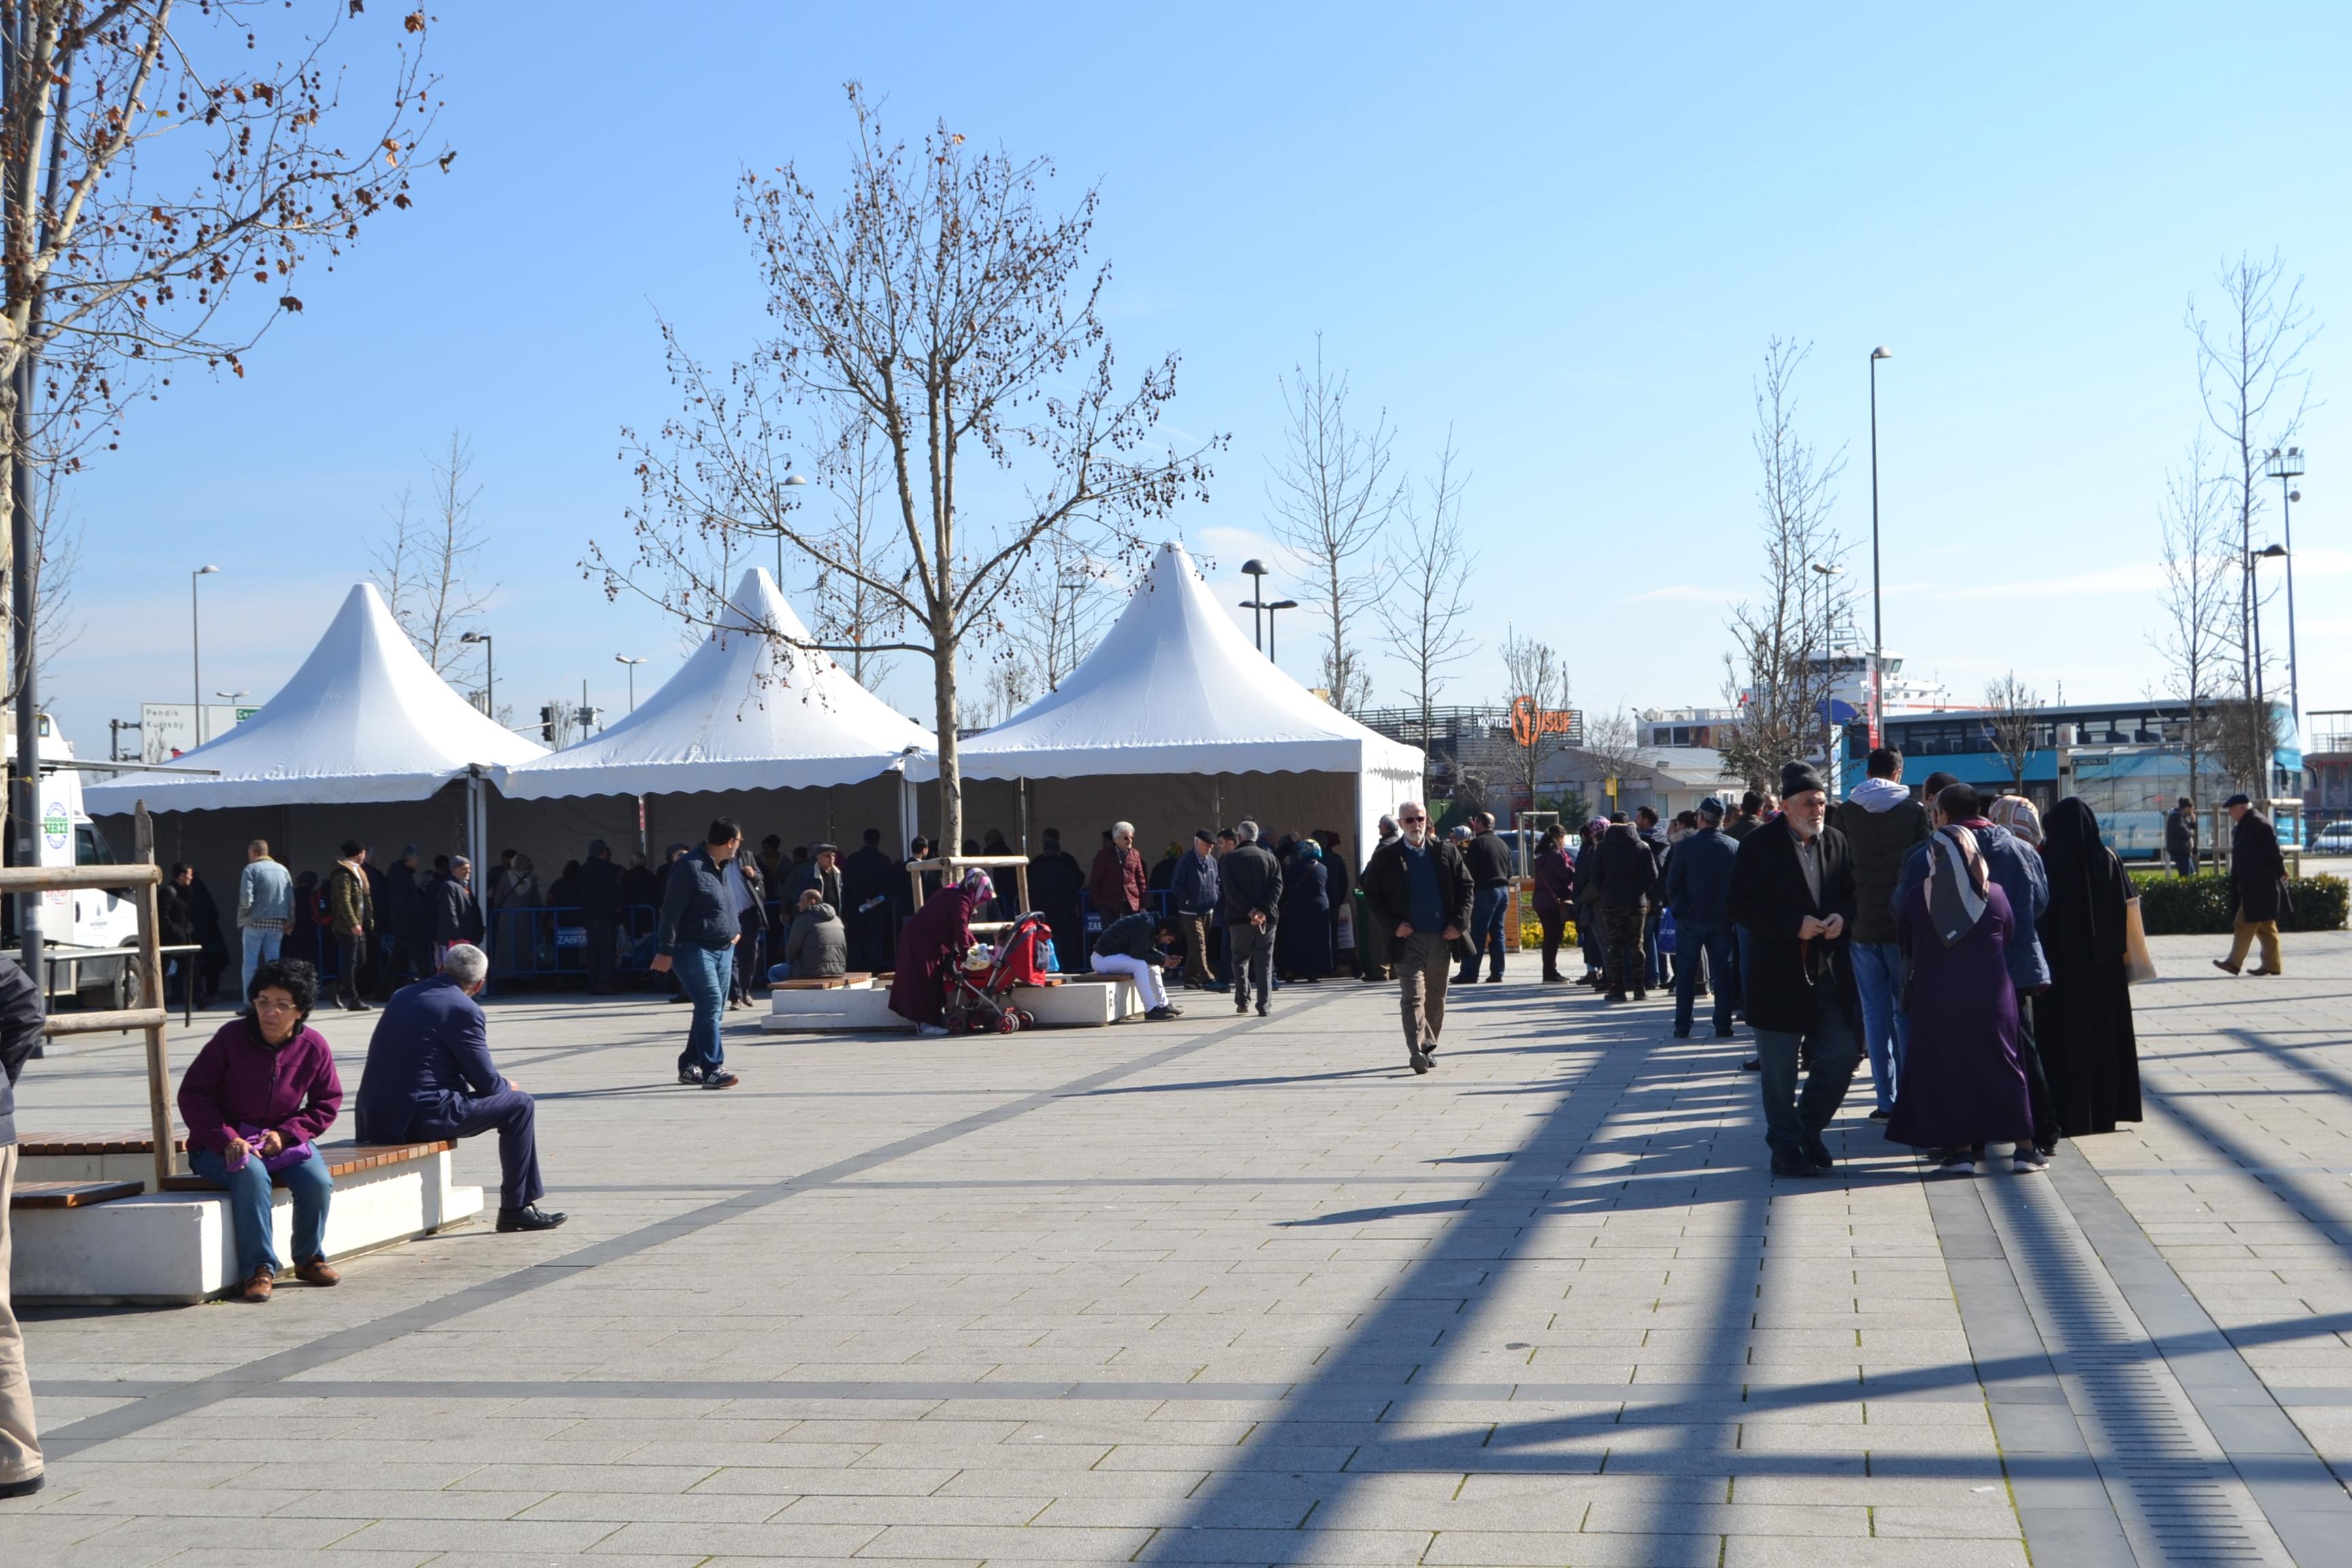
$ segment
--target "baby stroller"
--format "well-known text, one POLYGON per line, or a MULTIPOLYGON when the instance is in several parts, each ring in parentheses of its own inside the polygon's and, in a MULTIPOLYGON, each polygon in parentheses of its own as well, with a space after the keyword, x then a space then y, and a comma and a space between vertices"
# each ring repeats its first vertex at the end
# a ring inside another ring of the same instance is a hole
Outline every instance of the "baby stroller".
POLYGON ((1034 911, 1019 916, 1001 944, 994 948, 976 942, 955 965, 945 1009, 945 1026, 952 1032, 1010 1034, 1036 1025, 1034 1015, 1010 1005, 1013 986, 1036 984, 1045 975, 1039 944, 1050 941, 1050 929, 1044 916, 1034 911))

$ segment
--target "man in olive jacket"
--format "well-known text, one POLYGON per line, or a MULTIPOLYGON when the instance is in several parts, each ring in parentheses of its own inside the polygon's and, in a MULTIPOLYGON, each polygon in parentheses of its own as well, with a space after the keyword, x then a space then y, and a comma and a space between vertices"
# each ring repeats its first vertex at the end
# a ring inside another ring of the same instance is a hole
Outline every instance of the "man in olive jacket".
POLYGON ((1895 921, 1895 896, 1910 850, 1934 832, 1927 809, 1902 783, 1903 759, 1901 752, 1885 747, 1871 750, 1865 765, 1868 776, 1837 809, 1833 820, 1846 838, 1853 863, 1857 906, 1850 941, 1862 1012, 1864 1046, 1870 1062, 1875 1103, 1871 1120, 1884 1122, 1891 1114, 1907 1042, 1907 1017, 1896 1004, 1903 989, 1904 962, 1895 921))
POLYGON ((341 857, 328 878, 326 899, 330 923, 337 942, 340 971, 335 999, 340 1007, 352 1011, 370 1010, 360 995, 363 971, 369 965, 376 921, 371 887, 364 868, 368 852, 365 845, 355 839, 345 839, 341 847, 341 857))
POLYGON ((1843 833, 1828 824, 1827 795, 1817 773, 1807 763, 1790 763, 1782 769, 1782 814, 1748 835, 1734 861, 1729 899, 1730 916, 1748 935, 1748 964, 1743 973, 1747 1017, 1755 1034, 1760 1065, 1760 1089, 1774 1174, 1816 1177, 1834 1165, 1821 1135, 1840 1108, 1859 1059, 1860 1009, 1849 949, 1856 900, 1851 854, 1843 833), (1800 1058, 1810 1063, 1799 1095, 1800 1058))
POLYGON ((1402 835, 1375 850, 1362 877, 1370 917, 1395 938, 1394 959, 1401 984, 1401 1010, 1409 1063, 1417 1075, 1430 1071, 1443 1025, 1445 995, 1454 948, 1471 921, 1475 886, 1459 848, 1430 835, 1427 815, 1420 802, 1401 803, 1395 816, 1402 835))

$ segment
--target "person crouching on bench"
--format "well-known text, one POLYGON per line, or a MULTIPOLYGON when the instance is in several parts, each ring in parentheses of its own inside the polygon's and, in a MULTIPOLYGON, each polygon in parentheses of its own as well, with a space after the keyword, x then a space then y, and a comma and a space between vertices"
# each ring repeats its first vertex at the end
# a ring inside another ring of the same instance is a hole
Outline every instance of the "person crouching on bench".
POLYGON ((480 947, 456 942, 443 953, 437 975, 395 992, 373 1031, 355 1106, 356 1134, 363 1145, 461 1139, 497 1130, 502 1173, 498 1231, 541 1231, 562 1225, 566 1215, 537 1207, 543 1191, 536 1152, 534 1099, 498 1072, 488 1047, 485 1015, 475 999, 485 983, 489 962, 480 947))
POLYGON ((1138 910, 1110 922, 1097 937, 1093 951, 1093 967, 1097 972, 1122 975, 1133 980, 1150 1021, 1167 1021, 1181 1016, 1181 1009, 1170 1004, 1162 981, 1162 970, 1182 957, 1167 950, 1180 936, 1175 918, 1138 910))

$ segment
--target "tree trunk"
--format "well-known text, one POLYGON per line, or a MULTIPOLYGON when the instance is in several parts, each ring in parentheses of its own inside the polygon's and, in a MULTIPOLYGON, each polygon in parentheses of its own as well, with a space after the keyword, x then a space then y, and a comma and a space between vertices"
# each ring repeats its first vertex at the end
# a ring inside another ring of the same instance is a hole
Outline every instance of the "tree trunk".
POLYGON ((950 615, 944 611, 935 618, 932 633, 935 665, 935 718, 937 735, 940 820, 939 839, 933 849, 936 855, 960 854, 963 837, 958 735, 958 690, 955 650, 950 615))

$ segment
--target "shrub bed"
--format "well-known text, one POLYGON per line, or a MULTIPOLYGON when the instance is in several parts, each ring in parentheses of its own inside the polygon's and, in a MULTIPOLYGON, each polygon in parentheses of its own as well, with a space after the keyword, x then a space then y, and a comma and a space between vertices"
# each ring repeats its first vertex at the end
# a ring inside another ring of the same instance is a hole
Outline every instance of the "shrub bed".
MULTIPOLYGON (((2152 870, 2132 874, 2139 897, 2144 925, 2149 935, 2189 934, 2227 934, 2232 930, 2232 906, 2226 874, 2208 872, 2188 879, 2152 870)), ((2288 884, 2293 909, 2281 921, 2282 931, 2316 931, 2344 929, 2352 901, 2352 885, 2338 876, 2291 878, 2288 884)))

